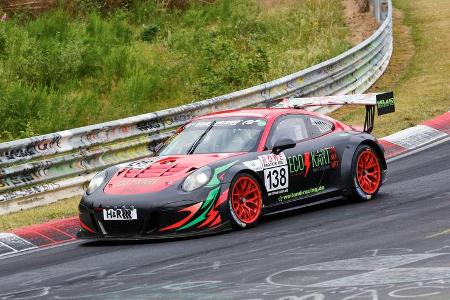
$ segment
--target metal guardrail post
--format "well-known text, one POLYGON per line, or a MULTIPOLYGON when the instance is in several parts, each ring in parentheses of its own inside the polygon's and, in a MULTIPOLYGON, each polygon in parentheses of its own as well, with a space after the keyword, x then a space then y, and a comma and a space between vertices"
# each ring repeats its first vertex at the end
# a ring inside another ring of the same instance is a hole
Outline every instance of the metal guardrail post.
POLYGON ((388 17, 389 9, 389 5, 388 0, 378 0, 381 1, 381 4, 379 4, 380 10, 380 21, 383 21, 387 19, 388 17))

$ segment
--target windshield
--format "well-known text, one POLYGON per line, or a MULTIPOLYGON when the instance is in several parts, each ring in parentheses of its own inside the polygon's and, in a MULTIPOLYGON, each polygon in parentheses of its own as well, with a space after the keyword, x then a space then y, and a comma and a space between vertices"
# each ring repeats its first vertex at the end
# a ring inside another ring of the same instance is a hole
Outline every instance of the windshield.
POLYGON ((186 125, 183 131, 166 141, 163 147, 158 155, 171 155, 190 154, 213 153, 248 152, 256 151, 260 137, 266 124, 266 120, 261 118, 239 117, 231 118, 219 118, 205 119, 192 122, 186 125))

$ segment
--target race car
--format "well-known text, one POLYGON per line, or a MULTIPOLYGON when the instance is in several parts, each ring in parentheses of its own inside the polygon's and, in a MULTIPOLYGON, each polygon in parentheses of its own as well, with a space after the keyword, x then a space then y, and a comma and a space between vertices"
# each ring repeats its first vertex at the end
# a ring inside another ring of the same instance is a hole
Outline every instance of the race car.
POLYGON ((274 108, 252 108, 214 113, 196 118, 179 129, 176 134, 164 143, 154 156, 122 165, 111 167, 97 174, 91 181, 79 205, 80 230, 77 237, 89 239, 139 239, 188 236, 255 226, 262 216, 347 197, 358 200, 369 200, 375 198, 385 178, 387 169, 383 148, 370 133, 373 129, 375 105, 379 115, 395 111, 393 92, 389 93, 311 98, 287 98, 274 108), (305 110, 307 106, 344 105, 349 104, 366 105, 366 115, 364 129, 360 130, 321 114, 305 110))

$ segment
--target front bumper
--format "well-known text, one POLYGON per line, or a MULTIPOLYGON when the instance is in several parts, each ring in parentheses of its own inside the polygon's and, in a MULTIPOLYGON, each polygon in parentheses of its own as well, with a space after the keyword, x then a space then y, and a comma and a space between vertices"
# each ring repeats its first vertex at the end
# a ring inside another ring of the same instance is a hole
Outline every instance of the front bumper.
POLYGON ((196 192, 190 200, 171 201, 149 201, 149 195, 139 195, 135 197, 129 197, 124 200, 104 194, 95 198, 85 195, 81 201, 79 207, 80 229, 76 236, 81 239, 125 239, 129 240, 142 239, 154 239, 202 235, 219 232, 231 229, 231 225, 228 218, 227 198, 228 194, 227 186, 218 186, 214 188, 196 192), (137 211, 137 220, 103 220, 103 209, 128 207, 134 207, 137 211), (205 199, 202 201, 194 201, 193 199, 205 199))
POLYGON ((76 235, 78 239, 87 240, 106 240, 117 241, 144 240, 155 240, 164 239, 179 238, 210 235, 228 231, 232 229, 228 221, 214 228, 194 231, 188 232, 183 232, 157 233, 142 235, 127 234, 127 235, 122 234, 104 235, 98 233, 94 233, 88 232, 80 228, 76 235))

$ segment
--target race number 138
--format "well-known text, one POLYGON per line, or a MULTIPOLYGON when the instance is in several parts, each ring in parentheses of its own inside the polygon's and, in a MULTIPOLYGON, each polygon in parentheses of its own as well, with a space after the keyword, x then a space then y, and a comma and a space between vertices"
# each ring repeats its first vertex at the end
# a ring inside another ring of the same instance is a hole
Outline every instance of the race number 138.
POLYGON ((286 166, 280 166, 282 167, 278 167, 264 170, 265 185, 266 189, 268 192, 276 190, 283 189, 288 187, 288 167, 286 166))

